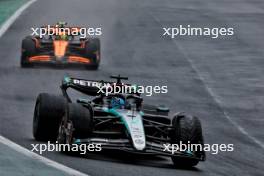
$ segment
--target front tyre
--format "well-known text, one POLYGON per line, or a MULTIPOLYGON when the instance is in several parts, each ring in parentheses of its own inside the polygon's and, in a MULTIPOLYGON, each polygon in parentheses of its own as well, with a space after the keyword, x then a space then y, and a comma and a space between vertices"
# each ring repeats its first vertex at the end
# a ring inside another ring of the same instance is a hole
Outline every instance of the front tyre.
POLYGON ((36 55, 36 44, 32 37, 28 36, 29 37, 24 38, 22 42, 22 49, 20 63, 21 67, 29 67, 33 65, 28 61, 29 56, 30 57, 36 55))
POLYGON ((97 70, 99 66, 100 60, 100 54, 101 56, 100 49, 100 40, 97 38, 90 38, 90 40, 89 38, 85 44, 85 48, 84 52, 85 57, 86 57, 92 60, 92 61, 91 65, 88 65, 87 68, 90 69, 97 70))
POLYGON ((66 102, 66 100, 61 96, 56 96, 45 93, 40 93, 37 98, 34 112, 33 123, 33 135, 36 140, 41 141, 54 141, 57 139, 58 131, 61 121, 62 118, 65 112, 66 102))
POLYGON ((84 107, 84 106, 78 103, 70 103, 68 106, 68 110, 67 114, 68 116, 68 120, 72 122, 73 128, 73 137, 79 139, 88 138, 90 135, 92 131, 93 114, 92 107, 88 105, 88 107, 84 107))
MULTIPOLYGON (((67 107, 67 109, 65 115, 62 120, 59 128, 58 141, 61 144, 65 144, 72 145, 75 141, 73 140, 78 139, 88 138, 90 135, 92 131, 92 119, 93 115, 91 106, 84 107, 83 105, 76 103, 69 103, 67 107)), ((79 154, 79 150, 75 151, 71 151, 73 150, 69 149, 61 151, 64 153, 71 155, 79 154)))
MULTIPOLYGON (((177 115, 173 118, 173 122, 172 122, 175 129, 172 135, 171 139, 172 143, 176 143, 179 144, 181 140, 182 144, 199 144, 203 147, 204 144, 201 125, 200 120, 196 117, 188 115, 182 115, 177 115)), ((173 156, 172 159, 173 162, 176 167, 191 167, 195 166, 199 163, 200 159, 186 158, 173 156)), ((203 151, 190 151, 197 157, 204 158, 205 156, 203 151)))

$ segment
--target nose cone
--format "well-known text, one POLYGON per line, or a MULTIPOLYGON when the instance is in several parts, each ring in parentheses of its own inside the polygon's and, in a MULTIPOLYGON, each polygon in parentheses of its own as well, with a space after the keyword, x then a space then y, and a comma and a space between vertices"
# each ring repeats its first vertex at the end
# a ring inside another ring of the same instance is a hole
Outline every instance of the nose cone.
POLYGON ((55 40, 54 42, 53 40, 54 49, 54 53, 57 58, 60 58, 64 56, 65 55, 68 44, 68 41, 60 40, 55 40))
POLYGON ((140 151, 145 149, 146 145, 145 133, 143 124, 142 119, 142 118, 139 112, 133 112, 133 113, 130 111, 123 111, 123 113, 120 109, 119 114, 121 114, 122 121, 126 124, 125 125, 130 134, 131 139, 132 139, 133 146, 135 149, 140 151))
MULTIPOLYGON (((132 125, 131 130, 131 136, 133 143, 133 145, 136 150, 140 150, 140 151, 145 149, 146 145, 145 135, 144 132, 143 128, 134 127, 132 125)), ((141 126, 143 127, 143 125, 141 126)))

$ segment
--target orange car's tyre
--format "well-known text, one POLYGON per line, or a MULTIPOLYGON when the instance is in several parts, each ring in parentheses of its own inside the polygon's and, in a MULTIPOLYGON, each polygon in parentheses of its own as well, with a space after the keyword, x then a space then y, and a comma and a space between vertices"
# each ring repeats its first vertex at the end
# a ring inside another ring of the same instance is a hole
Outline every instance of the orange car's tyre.
POLYGON ((85 54, 84 52, 85 57, 92 59, 92 64, 94 64, 87 68, 97 69, 98 69, 98 68, 100 61, 100 40, 97 38, 90 38, 92 39, 88 39, 85 45, 85 54))
POLYGON ((28 61, 29 56, 30 57, 36 55, 36 46, 35 41, 31 38, 33 37, 27 36, 29 37, 24 38, 22 42, 22 47, 21 60, 20 64, 21 62, 21 67, 29 67, 33 65, 28 61))
POLYGON ((97 70, 99 66, 99 64, 95 64, 97 65, 92 66, 92 69, 97 70))
POLYGON ((99 64, 94 64, 96 65, 88 65, 86 68, 90 70, 98 70, 99 66, 99 64))
POLYGON ((59 127, 63 116, 65 114, 66 104, 67 103, 63 96, 56 96, 45 93, 40 93, 37 98, 34 112, 33 123, 33 135, 36 140, 43 141, 54 141, 57 139, 59 127))

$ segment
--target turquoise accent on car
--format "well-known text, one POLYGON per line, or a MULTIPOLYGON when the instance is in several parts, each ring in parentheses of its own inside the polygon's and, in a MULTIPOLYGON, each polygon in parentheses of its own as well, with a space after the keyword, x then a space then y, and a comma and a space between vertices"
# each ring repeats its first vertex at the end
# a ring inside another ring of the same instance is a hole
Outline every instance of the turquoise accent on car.
POLYGON ((189 150, 188 150, 184 152, 188 154, 190 155, 193 155, 193 152, 189 150))
POLYGON ((114 108, 110 108, 109 110, 109 108, 105 108, 104 111, 113 115, 120 118, 122 122, 122 124, 123 122, 128 132, 130 133, 127 123, 124 121, 122 115, 117 112, 114 108))
POLYGON ((76 102, 87 104, 89 103, 89 100, 84 98, 80 98, 76 100, 78 101, 76 102))
MULTIPOLYGON (((117 117, 119 117, 122 122, 122 124, 123 122, 126 128, 130 135, 130 132, 127 122, 124 120, 122 115, 115 110, 115 108, 109 108, 111 109, 107 108, 102 109, 106 112, 111 114, 117 117)), ((141 116, 145 114, 141 111, 139 112, 141 116)), ((137 121, 133 121, 133 123, 137 123, 137 121)))
POLYGON ((69 83, 71 82, 71 78, 67 76, 64 76, 64 80, 63 78, 64 83, 68 84, 69 83))
POLYGON ((169 112, 169 108, 164 105, 160 105, 156 108, 160 111, 165 112, 169 112))
POLYGON ((81 144, 81 140, 79 139, 75 139, 74 144, 81 144))

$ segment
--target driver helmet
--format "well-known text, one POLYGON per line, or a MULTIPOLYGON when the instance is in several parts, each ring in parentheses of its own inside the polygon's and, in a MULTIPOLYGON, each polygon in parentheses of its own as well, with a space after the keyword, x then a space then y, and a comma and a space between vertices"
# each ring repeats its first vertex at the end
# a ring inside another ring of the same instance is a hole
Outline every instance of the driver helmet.
POLYGON ((54 38, 57 40, 65 40, 66 41, 70 38, 65 34, 60 34, 62 35, 58 35, 54 38))
POLYGON ((63 21, 58 21, 60 22, 57 22, 58 27, 60 28, 64 28, 67 24, 67 23, 63 21))
POLYGON ((66 34, 62 34, 61 36, 60 34, 60 40, 68 40, 68 36, 66 34))
MULTIPOLYGON (((64 33, 60 33, 62 34, 57 35, 55 39, 58 40, 68 40, 68 35, 64 33)), ((57 21, 57 26, 60 28, 65 28, 67 24, 66 22, 60 21, 58 23, 57 21)))
POLYGON ((122 98, 114 97, 111 99, 111 107, 114 108, 119 109, 123 109, 125 106, 125 102, 122 98))

